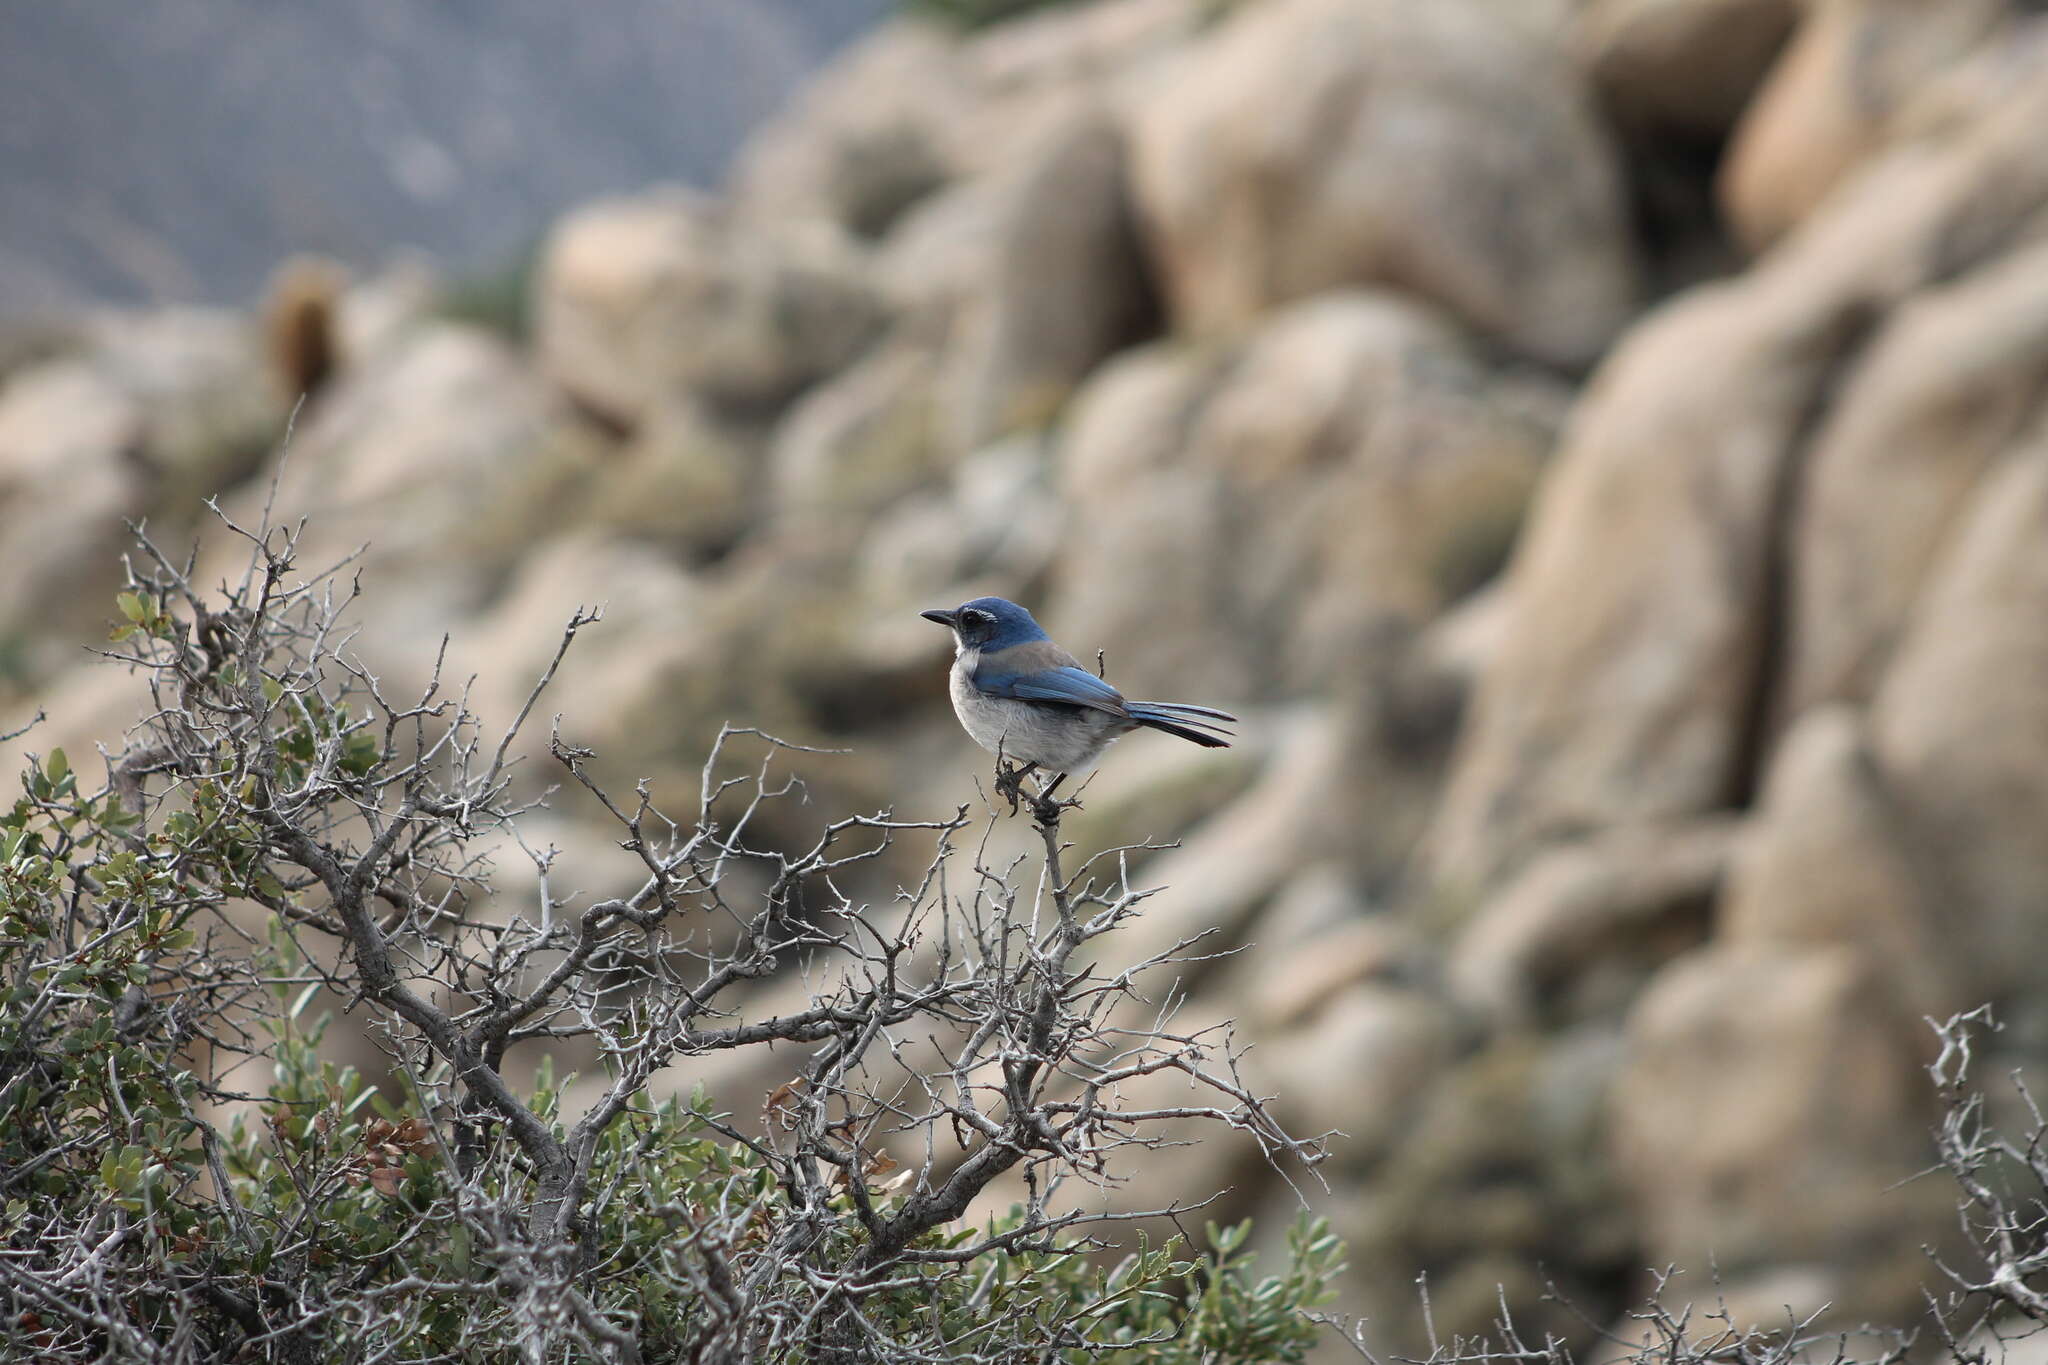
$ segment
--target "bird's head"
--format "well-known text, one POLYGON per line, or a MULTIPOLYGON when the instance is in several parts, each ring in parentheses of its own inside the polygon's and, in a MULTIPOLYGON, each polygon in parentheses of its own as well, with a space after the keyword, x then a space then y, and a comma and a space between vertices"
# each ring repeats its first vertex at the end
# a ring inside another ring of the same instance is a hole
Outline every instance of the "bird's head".
POLYGON ((998 650, 1017 644, 1046 639, 1046 634, 1027 610, 1013 602, 997 597, 980 597, 951 610, 935 609, 922 611, 923 617, 948 627, 953 631, 962 650, 979 649, 998 650))

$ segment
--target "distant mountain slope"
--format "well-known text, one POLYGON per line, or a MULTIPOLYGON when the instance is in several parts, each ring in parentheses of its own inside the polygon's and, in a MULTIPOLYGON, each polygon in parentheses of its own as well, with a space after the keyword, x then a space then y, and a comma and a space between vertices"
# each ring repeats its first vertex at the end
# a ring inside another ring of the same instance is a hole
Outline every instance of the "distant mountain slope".
POLYGON ((401 246, 425 247, 459 269, 492 266, 533 238, 555 211, 584 198, 665 178, 704 182, 719 174, 736 143, 825 53, 880 14, 888 0, 614 0, 590 8, 540 0, 71 0, 0 7, 0 319, 97 300, 241 299, 251 295, 281 255, 309 248, 368 263, 401 246))

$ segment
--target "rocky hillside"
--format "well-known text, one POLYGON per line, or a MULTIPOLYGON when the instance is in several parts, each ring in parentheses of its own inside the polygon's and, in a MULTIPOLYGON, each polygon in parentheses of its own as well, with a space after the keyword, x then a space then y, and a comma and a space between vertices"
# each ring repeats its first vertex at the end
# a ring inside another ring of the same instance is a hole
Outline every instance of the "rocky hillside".
MULTIPOLYGON (((1347 1301, 1395 1349, 1415 1343, 1414 1280, 1427 1272, 1439 1331, 1483 1329, 1502 1285, 1526 1332, 1585 1330, 1543 1295, 1545 1277, 1593 1317, 1620 1312, 1652 1265, 1714 1266, 1738 1321, 1833 1306, 1841 1321, 1907 1319, 1953 1219, 1951 1190, 1929 1179, 1928 1016, 1993 1001, 2006 1027, 1990 1075, 2048 1048, 2048 41, 2048 20, 2005 0, 1101 0, 961 36, 899 20, 850 50, 751 141, 721 194, 660 189, 586 206, 553 225, 533 282, 530 345, 447 319, 432 280, 402 270, 346 284, 313 262, 281 275, 265 318, 191 311, 101 316, 8 354, 0 401, 0 616, 11 715, 50 714, 17 748, 115 738, 135 713, 136 685, 78 648, 104 631, 127 517, 182 544, 208 490, 313 516, 306 562, 368 542, 365 652, 390 676, 418 673, 446 629, 489 714, 514 710, 574 604, 609 603, 553 703, 614 768, 679 794, 721 720, 852 748, 812 774, 816 802, 949 811, 986 771, 945 710, 943 636, 915 613, 989 591, 1020 598, 1129 693, 1224 705, 1247 716, 1240 747, 1211 753, 1149 735, 1124 741, 1087 794, 1079 841, 1182 835, 1146 866, 1150 934, 1248 946, 1190 979, 1189 1020, 1235 1015, 1255 1074, 1297 1129, 1342 1129, 1323 1206, 1353 1249, 1347 1301), (285 458, 275 453, 289 393, 310 385, 285 458)), ((1242 1150, 1217 1141, 1161 1154, 1130 1194, 1215 1188, 1277 1230, 1297 1197, 1242 1150)), ((549 831, 589 891, 604 890, 608 850, 566 806, 549 831)), ((713 1093, 750 1112, 763 1078, 726 1075, 713 1093)))

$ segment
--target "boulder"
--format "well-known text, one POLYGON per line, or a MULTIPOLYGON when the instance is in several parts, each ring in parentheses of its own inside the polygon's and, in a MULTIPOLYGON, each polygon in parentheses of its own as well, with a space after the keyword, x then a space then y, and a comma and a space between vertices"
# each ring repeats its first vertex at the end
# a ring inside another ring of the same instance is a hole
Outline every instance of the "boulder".
POLYGON ((866 280, 859 252, 834 225, 820 222, 754 224, 738 220, 726 205, 686 191, 666 190, 586 206, 558 222, 543 251, 534 286, 534 340, 544 369, 578 401, 621 427, 641 422, 660 399, 694 392, 707 400, 742 408, 774 407, 858 355, 882 322, 880 305, 866 280))
POLYGON ((1139 85, 1159 71, 1188 40, 1200 34, 1213 18, 1196 0, 1097 0, 1085 5, 1044 7, 983 31, 963 46, 962 59, 993 106, 989 117, 1014 116, 1018 99, 1047 92, 1086 89, 1113 95, 1121 87, 1139 85))
POLYGON ((1456 999, 1500 1028, 1522 1029, 1620 1013, 1657 968, 1705 940, 1708 916, 1729 860, 1737 822, 1728 818, 1701 818, 1662 828, 1630 828, 1554 848, 1536 859, 1492 897, 1464 924, 1447 955, 1444 977, 1456 999))
POLYGON ((1050 486, 1045 440, 1025 433, 987 446, 963 458, 943 484, 905 496, 873 520, 859 547, 854 572, 861 600, 873 604, 883 618, 875 624, 877 646, 888 651, 906 644, 920 657, 929 657, 936 642, 931 625, 913 614, 915 604, 952 604, 988 593, 1019 599, 1045 573, 1058 549, 1064 513, 1050 486))
POLYGON ((1291 1133, 1304 1138, 1341 1132, 1345 1163, 1367 1164, 1386 1156, 1407 1136, 1434 1080, 1454 1056, 1455 1029, 1442 999, 1425 991, 1377 983, 1358 983, 1330 994, 1291 1031, 1259 1037, 1251 1069, 1259 1092, 1274 1095, 1273 1114, 1291 1133))
POLYGON ((1811 0, 1796 33, 1735 129, 1719 177, 1723 212, 1737 235, 1752 251, 1761 251, 1805 218, 1858 163, 1882 144, 1888 121, 1930 77, 1959 60, 1993 30, 2008 10, 2004 0, 1945 0, 1937 5, 1914 0, 1811 0))
MULTIPOLYGON (((1186 834, 1182 845, 1148 860, 1143 866, 1143 884, 1173 888, 1173 894, 1147 903, 1145 915, 1121 933, 1119 949, 1127 961, 1139 961, 1201 935, 1201 952, 1212 952, 1241 943, 1272 899, 1287 886, 1305 861, 1344 845, 1351 828, 1345 792, 1345 739, 1340 720, 1324 708, 1301 708, 1283 715, 1268 715, 1261 725, 1269 744, 1258 774, 1235 797, 1186 834)), ((1147 831, 1121 830, 1128 837, 1172 835, 1154 823, 1147 831)))
POLYGON ((1928 868, 1941 897, 1941 913, 1969 960, 1970 1003, 1979 998, 2037 1000, 2048 979, 2040 956, 2041 888, 2048 885, 2048 843, 2039 834, 2048 812, 2048 697, 2039 684, 2048 667, 2048 444, 2048 429, 2040 427, 1978 490, 1922 596, 1871 707, 1873 749, 1897 801, 1907 835, 1903 846, 1928 868))
POLYGON ((1844 706, 1824 706, 1805 713, 1777 747, 1755 812, 1736 846, 1719 911, 1720 940, 1730 945, 1791 951, 1847 946, 1864 952, 1911 1017, 1942 1018, 1982 1002, 1983 995, 1965 987, 1972 965, 1962 947, 1969 935, 1963 909, 1929 883, 1925 863, 1915 857, 1898 796, 1875 761, 1862 715, 1844 706))
POLYGON ((953 440, 969 449, 1009 430, 1047 424, 1077 383, 1106 356, 1137 339, 1153 320, 1154 302, 1131 216, 1126 184, 1124 138, 1106 110, 1090 101, 1068 108, 989 191, 987 254, 948 339, 945 396, 953 440))
POLYGON ((1428 299, 1517 350, 1558 365, 1584 365, 1600 352, 1633 309, 1636 293, 1636 255, 1614 154, 1575 74, 1555 48, 1478 0, 1277 0, 1237 9, 1203 42, 1191 46, 1133 114, 1133 174, 1140 214, 1175 324, 1198 335, 1230 331, 1277 304, 1346 284, 1384 283, 1428 299))
MULTIPOLYGON (((153 500, 195 503, 230 488, 255 473, 282 437, 288 406, 265 382, 257 330, 247 319, 226 310, 175 308, 97 318, 88 334, 93 365, 127 395, 137 409, 140 424, 132 454, 151 478, 153 500)), ((181 522, 194 518, 197 508, 166 508, 181 522)))
POLYGON ((1439 884, 1485 889, 1541 843, 1622 822, 1665 819, 1713 809, 1747 795, 1769 715, 1769 653, 1782 586, 1777 563, 1804 441, 1877 321, 1929 283, 1966 272, 2027 232, 2048 210, 2048 159, 2039 155, 2039 128, 2048 125, 2048 83, 2036 82, 1964 121, 1900 146, 1874 164, 1779 250, 1735 282, 1693 289, 1634 327, 1582 396, 1507 576, 1511 628, 1480 683, 1429 853, 1439 884))
POLYGON ((1177 346, 1159 345, 1135 349, 1113 359, 1078 393, 1057 445, 1056 486, 1070 513, 1046 619, 1056 638, 1096 643, 1111 650, 1111 676, 1130 695, 1213 701, 1252 695, 1262 660, 1251 652, 1209 650, 1203 643, 1224 617, 1230 565, 1214 551, 1223 534, 1224 489, 1218 475, 1182 459, 1182 442, 1227 359, 1177 346), (1172 585, 1171 591, 1132 593, 1122 586, 1135 581, 1172 585), (1132 623, 1143 617, 1143 636, 1133 636, 1132 623), (1123 642, 1144 639, 1142 655, 1123 642), (1178 687, 1173 698, 1160 689, 1178 687))
MULTIPOLYGON (((1373 1349, 1423 1357, 1435 1332, 1445 1341, 1492 1331, 1504 1304, 1527 1339, 1540 1341, 1547 1331, 1567 1340, 1576 1330, 1571 1312, 1600 1312, 1611 1300, 1618 1278, 1635 1264, 1631 1220, 1606 1171, 1598 1134, 1617 1053, 1612 1027, 1575 1030, 1548 1040, 1517 1036, 1443 1061, 1423 1089, 1405 1097, 1398 1142, 1334 1200, 1333 1229, 1347 1240, 1351 1268, 1344 1311, 1365 1316, 1373 1349), (1425 1277, 1432 1320, 1427 1333, 1417 1302, 1417 1277, 1425 1277)), ((1343 1164, 1349 1149, 1340 1143, 1336 1160, 1343 1164)))
POLYGON ((960 173, 956 129, 975 107, 975 84, 962 65, 957 37, 936 24, 898 17, 858 40, 809 82, 798 97, 752 134, 735 159, 728 190, 742 215, 761 224, 819 218, 835 222, 861 237, 879 237, 914 203, 960 173))
POLYGON ((776 517, 796 523, 825 524, 842 537, 910 493, 939 486, 955 462, 959 448, 945 439, 936 406, 937 357, 922 346, 899 341, 883 345, 806 395, 785 414, 774 432, 766 459, 771 507, 776 517))
POLYGON ((1578 406, 1509 572, 1509 629, 1480 684, 1433 837, 1432 859, 1445 884, 1468 889, 1489 887, 1538 845, 1615 824, 1663 821, 1711 809, 1728 798, 1738 777, 1747 711, 1762 663, 1766 563, 1789 455, 1807 410, 1851 335, 1848 310, 1794 318, 1743 286, 1686 296, 1630 333, 1578 406))
POLYGON ((683 396, 661 400, 626 441, 604 454, 597 467, 586 521, 611 531, 664 544, 692 562, 716 559, 743 536, 754 514, 760 437, 683 396))
POLYGON ((1815 1296, 1775 1305, 1773 1320, 1797 1319, 1832 1304, 1830 1322, 1891 1321, 1919 1304, 1916 1286, 1934 1276, 1922 1246, 1940 1241, 1953 1216, 1954 1190, 1943 1181, 1910 1179, 1929 1165, 1933 1094, 1921 1068, 1927 1034, 1861 946, 1714 945, 1675 962, 1646 991, 1629 1021, 1625 1060, 1611 1095, 1611 1139, 1617 1171, 1640 1221, 1643 1262, 1744 1283, 1805 1266, 1823 1271, 1808 1286, 1815 1296))
POLYGON ((1899 309, 1855 368, 1816 439, 1792 531, 1791 614, 1782 712, 1788 717, 1828 700, 1868 701, 1931 569, 1988 467, 2013 442, 2048 390, 2048 246, 2035 244, 1916 296, 1899 309))
MULTIPOLYGON (((584 500, 602 442, 497 336, 466 324, 439 323, 414 330, 382 355, 340 373, 297 431, 282 465, 275 501, 283 517, 311 516, 310 531, 298 558, 304 568, 323 567, 367 544, 372 571, 386 583, 402 578, 408 591, 382 595, 382 622, 394 637, 437 638, 461 612, 486 602, 536 541, 571 525, 584 500)), ((238 519, 248 526, 260 512, 261 497, 251 493, 238 503, 238 519)), ((242 553, 230 544, 216 547, 227 558, 242 553)))
POLYGON ((1133 686, 1205 691, 1313 687, 1341 677, 1362 686, 1362 664, 1490 576, 1512 542, 1552 438, 1546 409, 1488 372, 1453 326, 1390 295, 1348 291, 1316 297, 1280 311, 1239 349, 1160 351, 1145 359, 1120 361, 1084 392, 1063 446, 1061 478, 1076 512, 1055 582, 1053 616, 1071 635, 1102 640, 1157 634, 1193 642, 1230 628, 1243 646, 1230 652, 1151 650, 1133 686), (1134 594, 1120 586, 1136 580, 1174 584, 1171 594, 1134 594), (1186 632, 1155 630, 1162 614, 1191 622, 1186 632), (1278 600, 1296 604, 1284 615, 1269 609, 1278 600))
POLYGON ((1575 15, 1572 39, 1575 55, 1618 124, 1635 135, 1648 138, 1679 137, 1707 143, 1718 142, 1734 124, 1793 29, 1799 13, 1799 0, 1590 0, 1575 15))
POLYGON ((257 329, 225 310, 178 308, 102 315, 86 320, 65 352, 12 371, 0 386, 0 541, 11 547, 4 587, 0 585, 0 633, 34 630, 53 651, 46 660, 33 649, 15 665, 32 673, 61 662, 84 640, 101 641, 122 576, 119 557, 132 544, 126 521, 147 521, 168 552, 181 553, 191 532, 206 517, 203 501, 248 479, 283 432, 286 409, 266 380, 257 329))
POLYGON ((1161 59, 1201 29, 1203 7, 1194 0, 1101 0, 1087 5, 1048 7, 969 35, 906 16, 886 21, 831 62, 792 104, 754 133, 737 156, 729 187, 739 213, 755 224, 828 219, 861 238, 882 239, 929 194, 1015 164, 1020 148, 1040 136, 1076 96, 1121 103, 1161 59))
POLYGON ((698 716, 676 717, 656 731, 646 725, 661 710, 675 673, 702 659, 709 647, 707 590, 657 549, 595 529, 578 529, 535 544, 489 609, 465 622, 449 646, 457 669, 478 679, 474 705, 490 730, 508 725, 554 657, 573 612, 601 608, 604 619, 579 631, 519 749, 537 769, 528 780, 552 784, 563 774, 548 752, 547 717, 560 715, 566 741, 596 749, 599 771, 628 781, 649 775, 649 757, 678 748, 674 729, 691 724, 707 725, 706 743, 716 733, 717 721, 698 716))
POLYGON ((0 391, 0 522, 9 552, 7 573, 0 576, 0 619, 11 633, 35 624, 72 636, 49 659, 33 661, 44 668, 77 647, 86 621, 114 616, 113 596, 118 586, 117 558, 129 538, 124 521, 140 514, 146 503, 146 476, 125 454, 140 442, 141 414, 129 395, 87 361, 68 359, 43 362, 15 372, 0 391))

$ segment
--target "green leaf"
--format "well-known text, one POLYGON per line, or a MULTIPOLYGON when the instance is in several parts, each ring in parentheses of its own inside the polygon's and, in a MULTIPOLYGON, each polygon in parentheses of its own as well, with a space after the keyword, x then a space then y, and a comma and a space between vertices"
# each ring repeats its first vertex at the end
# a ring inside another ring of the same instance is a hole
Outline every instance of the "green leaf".
POLYGON ((71 770, 67 756, 62 748, 58 747, 52 750, 45 765, 45 772, 53 784, 61 783, 71 770))
POLYGON ((132 622, 140 623, 147 614, 143 599, 134 591, 124 591, 117 596, 117 603, 124 616, 132 622))

